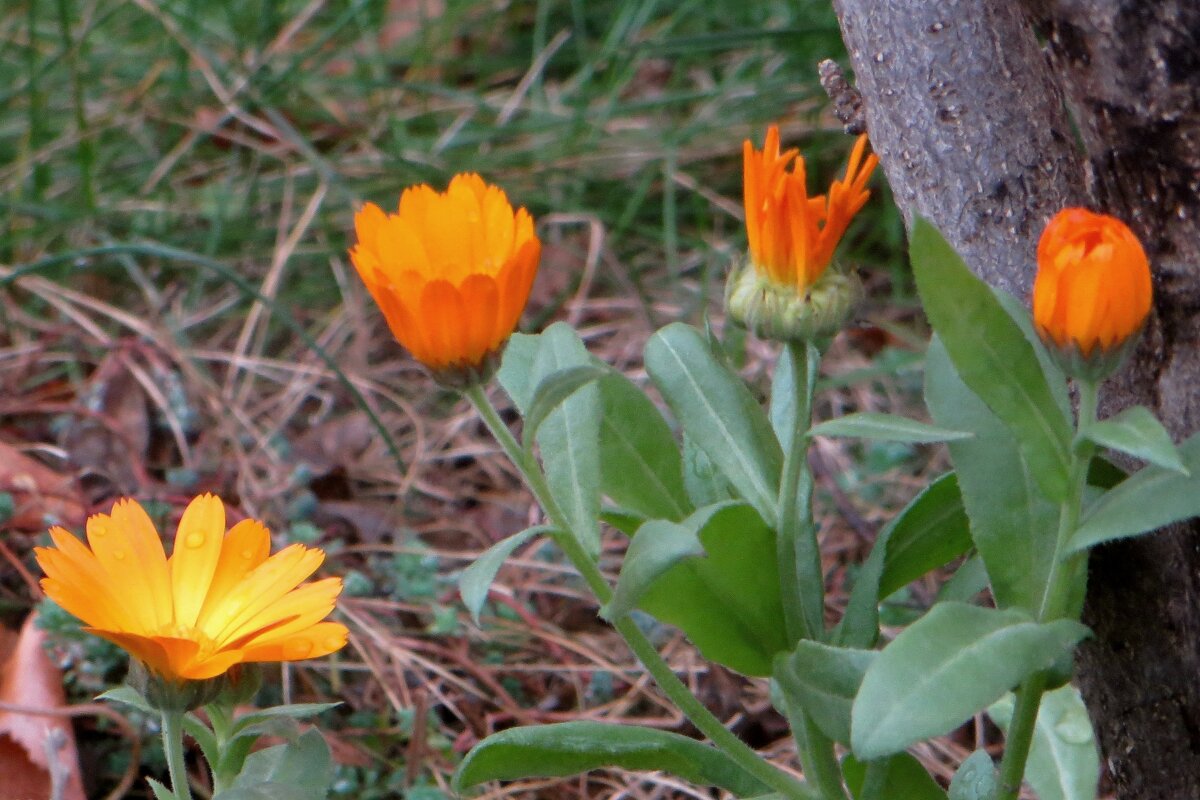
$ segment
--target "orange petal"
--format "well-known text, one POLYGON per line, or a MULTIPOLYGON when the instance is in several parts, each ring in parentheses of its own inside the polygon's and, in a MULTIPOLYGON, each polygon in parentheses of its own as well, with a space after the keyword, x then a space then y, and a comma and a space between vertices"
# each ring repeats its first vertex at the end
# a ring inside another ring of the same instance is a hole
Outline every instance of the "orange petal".
POLYGON ((299 544, 293 544, 272 556, 252 571, 229 592, 222 603, 212 609, 205 628, 218 632, 212 639, 227 642, 229 633, 270 606, 309 577, 320 565, 324 559, 324 554, 321 550, 307 548, 299 544))
POLYGON ((208 624, 215 610, 223 604, 227 596, 243 579, 268 558, 270 547, 270 534, 267 528, 258 520, 248 519, 236 524, 225 534, 216 568, 203 606, 196 620, 196 626, 212 639, 220 631, 212 630, 208 624))
POLYGON ((176 535, 171 561, 171 571, 175 608, 175 622, 185 628, 193 628, 205 602, 221 553, 225 532, 225 512, 221 499, 211 494, 205 494, 192 500, 182 515, 176 535))
POLYGON ((285 638, 319 622, 330 614, 342 589, 342 580, 338 578, 328 578, 297 587, 225 635, 225 641, 236 642, 239 647, 254 646, 285 638))
POLYGON ((324 656, 341 649, 346 643, 348 638, 348 631, 345 626, 335 622, 322 622, 282 640, 259 646, 246 647, 241 658, 247 662, 293 661, 324 656))
POLYGON ((158 612, 154 606, 155 594, 132 549, 129 532, 106 514, 97 514, 88 518, 86 524, 87 538, 92 551, 106 573, 106 584, 122 597, 124 607, 128 608, 132 617, 130 629, 146 632, 154 631, 159 627, 158 612))

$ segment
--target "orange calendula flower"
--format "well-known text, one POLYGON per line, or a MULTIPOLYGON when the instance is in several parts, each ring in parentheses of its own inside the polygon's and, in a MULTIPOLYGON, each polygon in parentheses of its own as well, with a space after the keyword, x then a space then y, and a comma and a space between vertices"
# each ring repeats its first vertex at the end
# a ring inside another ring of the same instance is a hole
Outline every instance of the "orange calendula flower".
POLYGON ((351 259, 400 343, 436 374, 454 373, 479 374, 486 361, 514 331, 525 306, 538 265, 540 246, 530 214, 522 207, 514 211, 504 191, 472 173, 456 175, 443 194, 424 184, 403 191, 397 213, 389 214, 369 202, 354 216, 358 242, 350 251, 351 259))
POLYGON ((1061 349, 1074 351, 1085 359, 1114 352, 1136 338, 1151 308, 1152 286, 1148 259, 1136 235, 1119 219, 1079 208, 1069 208, 1061 211, 1049 222, 1040 239, 1037 253, 1038 269, 1033 292, 1033 315, 1036 326, 1043 339, 1061 349))
POLYGON ((170 681, 197 681, 215 678, 239 663, 289 661, 325 656, 346 645, 348 631, 342 624, 323 620, 332 610, 342 586, 341 578, 328 578, 301 585, 325 559, 321 550, 294 544, 271 556, 268 528, 256 520, 244 520, 225 531, 225 509, 220 499, 207 493, 191 501, 180 520, 171 557, 167 557, 153 522, 138 503, 130 499, 116 501, 110 514, 96 514, 87 520, 87 545, 61 527, 50 528, 53 547, 35 549, 36 558, 46 576, 40 584, 49 597, 88 625, 85 629, 124 648, 152 672, 170 681))
POLYGON ((837 245, 855 214, 863 207, 870 195, 865 187, 879 160, 873 154, 864 158, 868 137, 860 135, 853 149, 844 176, 832 183, 828 195, 807 196, 805 162, 795 148, 781 153, 778 127, 770 126, 762 152, 755 149, 749 140, 744 142, 744 197, 749 249, 749 260, 734 267, 726 286, 726 307, 732 317, 764 338, 783 340, 820 340, 836 332, 844 324, 861 294, 861 285, 852 271, 828 270, 837 245))
POLYGON ((878 162, 874 154, 863 158, 868 141, 865 133, 856 140, 844 177, 832 183, 828 195, 807 196, 804 159, 795 148, 780 153, 780 134, 777 126, 770 126, 762 152, 755 150, 749 139, 743 143, 745 210, 751 260, 755 268, 776 283, 792 286, 802 292, 817 281, 831 262, 834 251, 854 215, 863 207, 869 197, 866 185, 878 162))

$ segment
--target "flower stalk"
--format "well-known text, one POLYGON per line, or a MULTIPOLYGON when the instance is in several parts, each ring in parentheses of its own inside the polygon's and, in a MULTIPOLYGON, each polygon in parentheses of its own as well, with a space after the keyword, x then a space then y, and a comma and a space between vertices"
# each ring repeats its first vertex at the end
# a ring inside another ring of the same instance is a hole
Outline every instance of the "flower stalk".
POLYGON ((192 797, 188 780, 184 755, 183 730, 183 712, 178 710, 163 711, 161 716, 162 738, 173 796, 178 800, 191 800, 192 797))
MULTIPOLYGON (((1079 395, 1075 443, 1072 456, 1070 493, 1062 503, 1054 553, 1049 576, 1037 616, 1038 622, 1049 622, 1063 617, 1067 612, 1072 589, 1085 575, 1087 552, 1066 555, 1066 547, 1078 526, 1088 470, 1096 447, 1087 439, 1088 429, 1095 423, 1098 403, 1098 386, 1095 381, 1079 380, 1077 384, 1079 395)), ((1049 682, 1049 672, 1043 671, 1030 676, 1016 691, 1016 702, 1000 767, 1000 793, 997 800, 1014 800, 1018 797, 1031 745, 1042 696, 1049 682)))
MULTIPOLYGON (((619 615, 610 621, 665 694, 690 722, 745 771, 782 796, 796 800, 814 800, 813 793, 803 784, 766 761, 734 734, 693 695, 665 661, 654 646, 628 615, 619 615)), ((475 384, 464 389, 464 394, 476 409, 484 423, 512 463, 517 467, 529 489, 552 523, 563 534, 556 537, 557 542, 602 606, 612 599, 612 590, 598 567, 581 545, 568 520, 554 500, 540 468, 530 453, 520 446, 501 418, 480 384, 475 384)))

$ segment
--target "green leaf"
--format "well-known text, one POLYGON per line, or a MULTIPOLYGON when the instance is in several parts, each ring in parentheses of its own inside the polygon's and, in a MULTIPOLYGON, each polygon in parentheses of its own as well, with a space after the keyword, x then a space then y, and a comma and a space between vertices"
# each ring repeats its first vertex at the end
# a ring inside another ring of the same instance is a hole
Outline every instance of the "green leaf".
POLYGON ((937 595, 937 602, 947 601, 968 603, 987 587, 988 583, 986 568, 981 558, 977 555, 966 560, 940 588, 937 595))
POLYGON ((1088 629, 1080 623, 1064 619, 1040 625, 1018 610, 1001 611, 956 603, 939 603, 886 647, 867 670, 852 709, 852 747, 857 757, 868 760, 899 752, 916 741, 945 734, 994 701, 1033 672, 1047 668, 1087 634, 1088 629))
MULTIPOLYGON (((601 405, 598 386, 587 385, 577 391, 551 411, 541 424, 536 437, 546 477, 551 493, 569 522, 572 533, 589 554, 598 556, 600 545, 598 518, 600 507, 600 473, 599 444, 601 405)), ((564 323, 554 323, 543 333, 533 368, 537 384, 552 373, 571 367, 592 365, 591 358, 576 332, 564 323)))
POLYGON ((903 509, 879 535, 870 555, 856 578, 844 616, 835 635, 835 642, 848 647, 872 647, 878 636, 878 604, 895 591, 966 552, 972 546, 969 528, 955 474, 950 473, 937 479, 903 509))
POLYGON ((334 773, 329 748, 321 734, 315 729, 311 729, 292 742, 267 748, 251 754, 246 758, 242 769, 229 792, 218 794, 213 800, 234 800, 234 798, 289 797, 295 800, 324 800, 334 773), (284 787, 290 790, 290 795, 278 794, 275 787, 284 787), (236 790, 244 790, 240 795, 236 790))
POLYGON ((768 788, 749 775, 720 751, 681 735, 646 728, 591 722, 569 722, 557 724, 512 728, 488 737, 470 751, 454 775, 454 791, 459 792, 486 781, 571 775, 603 767, 614 767, 630 770, 664 770, 695 784, 717 786, 742 797, 765 793, 768 788))
POLYGON ((612 619, 627 614, 635 608, 644 594, 657 579, 684 559, 704 557, 705 552, 699 538, 697 525, 701 525, 711 517, 711 511, 705 510, 699 512, 699 521, 694 517, 680 524, 665 520, 650 520, 640 527, 627 549, 612 599, 602 611, 602 616, 612 619))
POLYGON ((1200 515, 1200 433, 1180 444, 1179 451, 1184 465, 1191 474, 1185 475, 1175 470, 1152 465, 1143 468, 1106 493, 1088 509, 1068 546, 1070 551, 1078 551, 1103 542, 1150 532, 1168 524, 1200 515))
POLYGON ((463 571, 459 579, 459 592, 475 623, 479 624, 479 616, 495 576, 505 560, 519 547, 533 537, 541 535, 554 535, 555 529, 550 526, 534 526, 506 538, 491 546, 463 571))
MULTIPOLYGON (((1092 800, 1096 797, 1100 771, 1099 753, 1087 710, 1077 689, 1068 685, 1043 695, 1024 776, 1041 800, 1092 800)), ((1007 695, 988 709, 989 715, 1006 734, 1013 713, 1014 697, 1007 695)))
POLYGON ((513 333, 504 349, 500 367, 497 372, 497 379, 519 412, 524 415, 531 405, 536 384, 535 380, 534 365, 542 343, 541 335, 513 333))
POLYGON ((1186 476, 1190 474, 1168 433, 1152 412, 1141 406, 1133 406, 1106 420, 1091 425, 1087 431, 1088 438, 1098 445, 1122 452, 1156 465, 1181 473, 1186 476))
POLYGON ((160 712, 152 707, 140 693, 128 685, 124 685, 101 693, 96 699, 122 703, 132 707, 155 718, 160 717, 160 712))
POLYGON ((590 363, 566 367, 549 374, 540 380, 535 390, 528 412, 525 416, 522 433, 523 445, 527 450, 531 448, 538 430, 549 415, 578 390, 611 374, 613 370, 590 363))
POLYGON ((990 755, 985 750, 975 750, 960 766, 951 782, 948 794, 950 800, 995 800, 999 791, 998 775, 990 755))
POLYGON ((1040 492, 1012 434, 959 378, 939 337, 934 337, 927 350, 925 397, 932 417, 939 425, 975 433, 973 438, 948 443, 974 542, 986 566, 996 601, 1000 607, 1037 608, 1042 600, 1052 563, 1047 555, 1054 551, 1060 509, 1040 492))
POLYGON ((249 727, 274 718, 304 719, 318 715, 339 706, 340 702, 333 703, 300 703, 286 704, 260 709, 241 715, 235 720, 232 730, 233 736, 242 733, 249 727))
POLYGON ((846 438, 857 438, 908 443, 931 443, 970 438, 972 433, 949 430, 895 415, 871 412, 857 412, 821 423, 811 428, 806 435, 846 438))
POLYGON ((685 432, 683 436, 682 453, 685 489, 692 504, 697 508, 729 500, 735 500, 734 489, 700 447, 685 432))
MULTIPOLYGON (((682 629, 705 657, 743 673, 758 676, 770 675, 774 656, 787 648, 779 586, 775 536, 753 507, 743 503, 725 503, 700 509, 673 529, 648 523, 636 533, 631 548, 642 538, 667 529, 676 538, 665 549, 681 555, 686 543, 678 528, 691 529, 703 548, 705 557, 683 557, 651 581, 642 581, 635 593, 640 595, 639 607, 655 617, 682 629)), ((626 569, 643 569, 643 565, 630 566, 628 555, 617 588, 625 593, 635 591, 620 584, 634 580, 625 575, 626 569)), ((657 569, 659 565, 647 565, 646 570, 657 569)))
POLYGON ((910 252, 915 278, 928 319, 946 348, 961 379, 1013 433, 1039 487, 1051 500, 1059 501, 1067 497, 1070 460, 1071 422, 1063 413, 1049 385, 1035 349, 986 284, 973 275, 961 259, 930 223, 918 217, 914 223, 910 252))
POLYGON ((853 755, 847 754, 842 762, 843 776, 854 800, 946 800, 946 794, 915 757, 906 752, 889 757, 885 763, 868 765, 855 759, 853 755), (864 795, 868 766, 872 766, 875 771, 883 770, 883 776, 875 779, 879 782, 877 791, 871 795, 864 795))
POLYGON ((220 748, 216 737, 212 730, 206 725, 192 712, 188 712, 183 718, 183 730, 197 742, 206 761, 211 765, 216 764, 218 759, 220 748))
POLYGON ((656 406, 638 387, 619 373, 612 373, 599 383, 602 408, 600 438, 601 490, 613 501, 650 519, 680 520, 693 510, 684 483, 680 449, 669 426, 656 406))
POLYGON ((824 734, 837 742, 848 744, 850 740, 851 707, 864 673, 878 655, 876 651, 834 647, 813 641, 801 640, 793 652, 778 656, 775 662, 773 676, 789 701, 789 706, 803 709, 824 734))
POLYGON ((147 777, 146 780, 150 786, 155 796, 156 800, 176 800, 174 793, 169 790, 164 784, 153 778, 147 777))
POLYGON ((883 574, 880 579, 879 598, 884 599, 897 590, 967 552, 972 545, 969 526, 956 474, 949 473, 936 479, 904 508, 885 530, 887 546, 883 574))
POLYGON ((740 378, 725 367, 713 354, 698 331, 681 323, 672 323, 654 334, 645 348, 645 367, 686 433, 745 499, 752 504, 770 525, 777 517, 775 507, 782 463, 782 452, 764 412, 740 378))

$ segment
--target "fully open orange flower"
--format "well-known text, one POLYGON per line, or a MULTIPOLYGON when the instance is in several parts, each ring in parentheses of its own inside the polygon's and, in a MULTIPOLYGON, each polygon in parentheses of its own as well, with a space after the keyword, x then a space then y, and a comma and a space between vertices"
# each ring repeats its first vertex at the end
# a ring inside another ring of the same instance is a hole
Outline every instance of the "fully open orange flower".
POLYGON ((1063 348, 1075 347, 1086 358, 1098 347, 1102 351, 1113 351, 1139 331, 1151 308, 1152 288, 1148 259, 1136 235, 1120 219, 1079 208, 1069 208, 1061 211, 1050 221, 1040 239, 1037 253, 1038 269, 1033 292, 1033 316, 1041 337, 1063 348))
POLYGON ((477 174, 461 174, 454 177, 443 194, 426 185, 411 187, 402 194, 397 214, 388 214, 369 202, 354 216, 358 242, 350 252, 351 259, 385 316, 394 335, 413 356, 435 372, 451 369, 477 370, 516 328, 536 273, 541 248, 530 215, 523 207, 515 212, 503 190, 488 184, 477 174))
POLYGON ((341 578, 329 578, 301 585, 324 560, 324 552, 295 543, 270 557, 269 530, 256 520, 245 520, 225 531, 225 510, 220 499, 208 493, 191 501, 179 522, 172 556, 168 559, 152 521, 140 505, 131 499, 116 501, 110 514, 96 514, 87 520, 87 545, 61 527, 50 528, 54 547, 35 549, 36 558, 46 575, 41 584, 48 597, 87 624, 87 630, 120 646, 162 677, 175 681, 212 679, 239 663, 301 660, 327 655, 346 645, 348 631, 342 624, 323 620, 331 612, 342 586, 341 578))
POLYGON ((805 163, 796 148, 781 153, 778 126, 770 126, 762 152, 755 150, 750 140, 744 141, 744 198, 751 263, 757 272, 775 283, 794 287, 801 294, 822 275, 831 261, 835 249, 851 220, 867 201, 869 194, 865 187, 878 162, 875 154, 863 158, 867 142, 866 134, 859 137, 852 151, 844 177, 832 183, 828 195, 807 196, 805 163))

